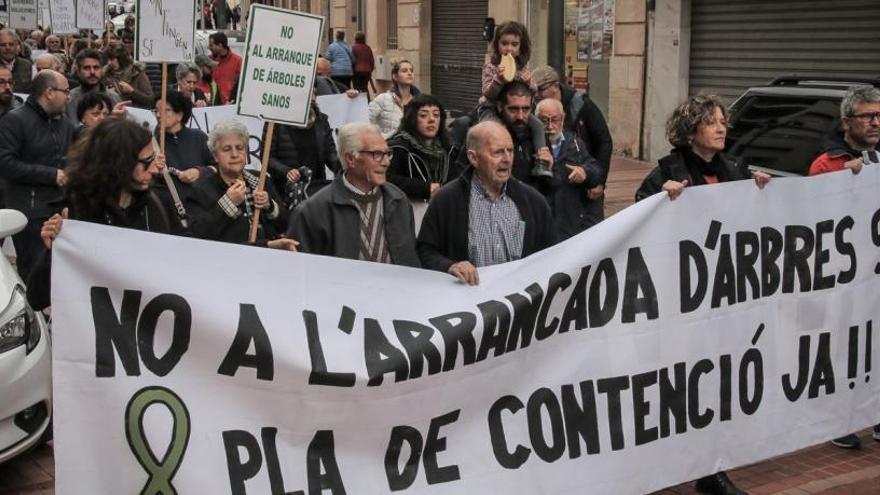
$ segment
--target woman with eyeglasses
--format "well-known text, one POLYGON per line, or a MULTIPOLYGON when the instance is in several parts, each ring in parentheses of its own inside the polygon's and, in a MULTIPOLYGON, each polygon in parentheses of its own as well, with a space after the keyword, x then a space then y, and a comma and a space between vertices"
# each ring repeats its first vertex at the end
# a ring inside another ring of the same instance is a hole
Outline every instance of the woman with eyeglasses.
POLYGON ((245 126, 237 121, 225 121, 216 125, 209 136, 208 145, 217 162, 218 172, 202 178, 194 186, 187 202, 187 207, 194 235, 204 239, 224 242, 247 243, 256 212, 260 210, 257 232, 256 245, 285 250, 296 251, 296 242, 291 239, 279 238, 278 233, 284 232, 286 219, 281 200, 270 181, 266 180, 263 191, 257 190, 259 174, 244 168, 247 162, 249 134, 245 126))
POLYGON ((451 146, 446 130, 445 112, 441 103, 435 97, 425 94, 416 95, 406 106, 400 127, 388 141, 389 148, 394 152, 388 172, 388 180, 406 193, 413 206, 417 230, 426 209, 428 202, 440 187, 458 174, 450 174, 450 154, 451 146))
POLYGON ((181 234, 185 231, 172 213, 169 199, 151 188, 152 179, 163 165, 162 157, 157 155, 150 132, 139 125, 127 119, 110 117, 105 119, 72 146, 68 154, 67 182, 63 190, 65 199, 56 207, 61 211, 51 217, 42 225, 41 236, 48 251, 34 269, 28 281, 28 300, 35 309, 44 309, 50 305, 49 291, 50 250, 62 227, 63 219, 67 218, 125 228, 169 234, 181 234))

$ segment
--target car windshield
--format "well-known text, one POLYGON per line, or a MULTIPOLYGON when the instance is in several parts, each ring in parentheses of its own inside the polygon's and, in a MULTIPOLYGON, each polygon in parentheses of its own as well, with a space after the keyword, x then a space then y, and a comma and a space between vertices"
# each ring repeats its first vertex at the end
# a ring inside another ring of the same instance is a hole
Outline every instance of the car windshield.
POLYGON ((766 95, 756 94, 745 96, 734 104, 731 110, 730 126, 727 138, 726 151, 729 157, 744 165, 764 167, 805 176, 813 160, 820 152, 823 141, 833 133, 839 131, 839 99, 782 95, 766 95))

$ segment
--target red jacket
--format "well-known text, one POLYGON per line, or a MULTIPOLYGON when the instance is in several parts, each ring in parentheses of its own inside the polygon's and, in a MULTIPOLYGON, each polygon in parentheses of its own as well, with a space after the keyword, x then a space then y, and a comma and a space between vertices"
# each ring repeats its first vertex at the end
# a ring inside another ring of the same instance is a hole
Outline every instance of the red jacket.
POLYGON ((364 43, 354 43, 352 46, 352 50, 355 61, 353 69, 353 72, 358 73, 372 73, 375 67, 374 56, 370 47, 364 43))
POLYGON ((825 142, 823 147, 825 151, 814 160, 809 169, 808 175, 812 176, 825 173, 837 171, 843 169, 845 163, 860 156, 860 153, 854 150, 847 144, 842 135, 838 135, 825 142))
POLYGON ((219 63, 211 71, 213 81, 217 83, 219 90, 222 104, 227 104, 232 96, 231 93, 232 89, 239 77, 242 66, 242 59, 230 50, 225 57, 216 57, 212 55, 211 58, 219 63))

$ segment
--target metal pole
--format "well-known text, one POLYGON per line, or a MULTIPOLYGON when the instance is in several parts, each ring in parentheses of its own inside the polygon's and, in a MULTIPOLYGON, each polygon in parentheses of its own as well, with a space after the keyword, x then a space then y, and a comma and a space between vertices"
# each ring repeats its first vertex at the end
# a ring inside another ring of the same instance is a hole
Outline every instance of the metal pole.
POLYGON ((201 28, 202 30, 206 29, 205 18, 205 9, 204 11, 205 4, 205 0, 200 0, 199 4, 200 6, 201 28))
POLYGON ((565 79, 565 29, 564 18, 565 4, 564 0, 549 0, 548 21, 548 25, 547 29, 548 35, 547 41, 548 45, 548 65, 552 66, 558 73, 561 79, 565 79))

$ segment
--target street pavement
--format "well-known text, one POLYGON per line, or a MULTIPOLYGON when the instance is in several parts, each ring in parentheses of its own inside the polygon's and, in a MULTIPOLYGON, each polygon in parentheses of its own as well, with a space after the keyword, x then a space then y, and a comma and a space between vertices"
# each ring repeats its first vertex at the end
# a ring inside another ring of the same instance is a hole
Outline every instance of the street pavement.
MULTIPOLYGON (((870 428, 858 433, 862 440, 862 448, 857 450, 842 449, 825 442, 794 453, 730 471, 729 475, 738 485, 753 495, 805 495, 812 494, 835 495, 880 495, 880 441, 872 440, 870 428)), ((9 463, 0 466, 0 495, 54 495, 54 459, 51 445, 45 445, 9 463)), ((647 163, 625 158, 615 158, 609 176, 605 205, 606 215, 610 216, 631 204, 636 189, 651 167, 647 163)), ((684 495, 697 493, 692 482, 658 491, 654 495, 684 495)))

